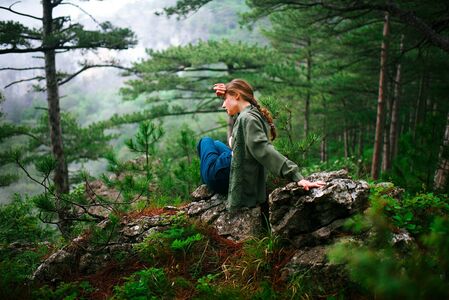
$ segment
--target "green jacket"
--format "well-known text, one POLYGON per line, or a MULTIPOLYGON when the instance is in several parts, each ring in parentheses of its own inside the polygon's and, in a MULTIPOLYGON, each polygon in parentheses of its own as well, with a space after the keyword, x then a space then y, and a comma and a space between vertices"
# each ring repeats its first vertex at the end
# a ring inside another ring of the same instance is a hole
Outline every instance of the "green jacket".
POLYGON ((296 181, 298 181, 302 179, 297 165, 278 152, 269 141, 269 125, 265 120, 255 106, 251 105, 243 110, 238 116, 235 122, 232 133, 232 147, 233 153, 230 171, 230 178, 228 196, 228 208, 232 210, 239 207, 254 207, 258 204, 265 202, 266 198, 266 187, 267 169, 278 176, 296 181))

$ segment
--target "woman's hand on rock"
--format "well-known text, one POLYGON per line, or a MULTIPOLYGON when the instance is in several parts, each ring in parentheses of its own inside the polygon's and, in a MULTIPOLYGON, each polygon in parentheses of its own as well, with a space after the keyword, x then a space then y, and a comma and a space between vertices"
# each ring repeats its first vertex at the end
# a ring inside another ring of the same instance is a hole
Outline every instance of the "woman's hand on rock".
POLYGON ((310 188, 319 188, 323 187, 326 183, 323 181, 310 182, 310 181, 302 179, 303 180, 301 180, 297 182, 298 186, 302 186, 307 192, 310 188))

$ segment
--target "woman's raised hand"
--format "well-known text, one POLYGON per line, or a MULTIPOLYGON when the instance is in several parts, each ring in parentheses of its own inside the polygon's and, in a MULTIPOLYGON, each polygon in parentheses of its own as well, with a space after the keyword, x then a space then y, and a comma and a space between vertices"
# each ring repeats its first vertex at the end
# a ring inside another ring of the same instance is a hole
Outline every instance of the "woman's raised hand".
POLYGON ((311 181, 305 180, 304 179, 297 182, 298 185, 301 186, 307 191, 311 188, 318 188, 323 187, 326 183, 323 181, 309 182, 311 181))
POLYGON ((223 83, 215 83, 213 89, 214 89, 217 96, 220 97, 224 97, 224 96, 226 92, 226 85, 223 83))

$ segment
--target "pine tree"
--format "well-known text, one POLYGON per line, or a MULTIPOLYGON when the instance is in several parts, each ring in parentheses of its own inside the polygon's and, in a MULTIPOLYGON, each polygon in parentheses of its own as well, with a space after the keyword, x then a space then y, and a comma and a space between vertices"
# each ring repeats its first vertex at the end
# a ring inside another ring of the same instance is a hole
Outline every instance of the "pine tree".
MULTIPOLYGON (((67 82, 83 71, 92 67, 86 63, 78 72, 71 74, 58 73, 56 69, 56 52, 61 51, 67 51, 77 49, 94 49, 98 48, 125 49, 136 43, 133 32, 128 29, 117 28, 108 22, 99 24, 100 30, 93 31, 84 29, 82 25, 77 23, 72 24, 69 17, 53 17, 54 8, 67 3, 62 0, 42 0, 42 17, 22 13, 15 10, 14 6, 17 2, 7 6, 0 6, 0 8, 14 14, 37 20, 43 23, 41 28, 29 28, 18 22, 8 21, 0 21, 0 37, 1 45, 0 54, 15 53, 33 53, 40 52, 44 54, 45 76, 39 76, 35 79, 45 78, 45 87, 40 88, 47 91, 48 115, 48 121, 50 132, 51 150, 56 162, 54 173, 54 182, 56 189, 56 193, 61 195, 69 192, 69 181, 66 156, 64 152, 59 101, 59 85, 67 82)), ((59 209, 60 228, 64 231, 71 225, 63 204, 55 206, 59 209)), ((33 69, 43 69, 40 66, 33 69)), ((11 68, 3 68, 7 70, 11 68)))
MULTIPOLYGON (((45 78, 45 87, 39 87, 47 92, 48 116, 52 152, 57 162, 54 174, 54 181, 58 193, 67 193, 69 189, 69 184, 66 157, 64 153, 59 102, 59 95, 58 86, 67 82, 83 71, 94 66, 85 62, 81 69, 73 74, 57 73, 55 59, 57 51, 65 51, 77 49, 94 49, 98 48, 125 49, 135 44, 134 34, 128 29, 116 28, 109 21, 98 25, 102 28, 96 31, 85 30, 81 24, 76 23, 72 24, 69 17, 53 17, 54 8, 67 3, 62 0, 42 0, 42 6, 43 12, 41 17, 22 13, 14 9, 15 2, 9 6, 0 6, 0 8, 14 14, 37 20, 43 23, 41 28, 29 28, 18 22, 12 21, 0 21, 1 43, 0 54, 15 53, 29 53, 42 52, 44 55, 45 67, 22 68, 23 70, 36 69, 45 69, 45 76, 38 76, 33 79, 40 80, 45 78)), ((12 68, 2 68, 7 71, 12 68)))
POLYGON ((127 147, 133 152, 143 154, 145 159, 144 167, 146 187, 147 205, 148 205, 150 201, 149 190, 148 186, 152 177, 150 166, 150 156, 153 156, 155 153, 155 148, 156 144, 160 139, 164 133, 163 127, 148 121, 145 121, 139 124, 139 130, 135 136, 135 140, 129 139, 126 143, 127 147))

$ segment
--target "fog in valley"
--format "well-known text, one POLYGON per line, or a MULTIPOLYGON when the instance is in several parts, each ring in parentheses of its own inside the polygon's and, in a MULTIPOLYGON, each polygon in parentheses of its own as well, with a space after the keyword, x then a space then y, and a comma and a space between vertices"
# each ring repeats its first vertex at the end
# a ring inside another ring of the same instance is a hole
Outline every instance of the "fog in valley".
MULTIPOLYGON (((248 42, 262 41, 259 33, 239 27, 237 12, 219 4, 207 5, 185 19, 179 20, 175 17, 157 16, 154 12, 161 12, 162 8, 175 4, 175 0, 160 1, 154 0, 108 0, 106 1, 73 1, 78 7, 71 5, 63 5, 54 10, 55 16, 70 16, 73 23, 81 23, 88 29, 98 29, 97 23, 109 21, 115 26, 131 28, 137 36, 138 43, 134 48, 122 51, 99 49, 95 51, 71 51, 57 55, 57 69, 69 73, 75 72, 80 68, 79 63, 85 60, 98 63, 111 60, 118 61, 124 67, 147 57, 144 49, 162 50, 172 46, 184 45, 202 40, 227 38, 232 40, 244 38, 248 42), (238 31, 238 35, 233 34, 238 31)), ((87 70, 60 88, 61 102, 61 109, 73 114, 80 125, 85 126, 91 123, 110 118, 113 114, 122 114, 135 111, 142 107, 143 101, 124 102, 119 94, 119 90, 127 79, 121 75, 123 70, 112 68, 98 68, 87 70)), ((38 107, 47 107, 45 93, 33 91, 32 84, 44 85, 45 81, 33 81, 17 83, 7 88, 3 88, 12 82, 43 75, 43 70, 35 71, 8 71, 0 71, 0 85, 6 100, 0 105, 7 121, 31 125, 42 112, 38 107)), ((0 55, 0 68, 10 67, 19 68, 43 66, 42 53, 8 54, 0 55)), ((7 201, 13 193, 26 191, 32 194, 40 191, 39 187, 23 176, 19 182, 0 189, 0 202, 7 201)), ((213 124, 218 117, 212 114, 200 122, 190 117, 164 120, 167 132, 187 122, 196 131, 207 130, 199 124, 213 124)), ((130 156, 123 145, 124 140, 134 136, 136 125, 128 125, 119 128, 120 138, 114 141, 114 147, 122 159, 130 156)), ((13 6, 16 11, 40 17, 42 8, 38 0, 23 0, 13 6)), ((105 160, 82 164, 70 165, 69 169, 73 171, 82 167, 88 170, 92 175, 97 176, 105 171, 105 160)), ((41 24, 36 20, 16 15, 4 10, 0 10, 0 20, 16 20, 27 26, 39 28, 41 24)), ((244 0, 235 0, 236 5, 244 8, 244 0)), ((10 5, 17 1, 3 0, 2 5, 10 5)))

